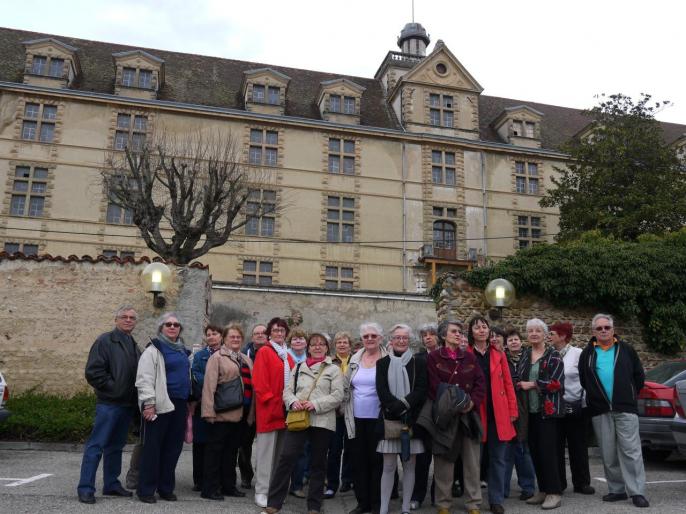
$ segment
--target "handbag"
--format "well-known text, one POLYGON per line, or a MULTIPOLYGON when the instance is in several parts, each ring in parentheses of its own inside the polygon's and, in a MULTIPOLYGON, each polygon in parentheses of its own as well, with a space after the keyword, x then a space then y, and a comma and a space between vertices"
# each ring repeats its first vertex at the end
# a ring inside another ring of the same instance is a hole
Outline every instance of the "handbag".
MULTIPOLYGON (((299 410, 297 411, 289 410, 286 417, 287 430, 293 432, 306 430, 310 425, 310 411, 306 410, 299 410)), ((322 362, 322 366, 305 400, 309 400, 310 397, 315 387, 327 364, 322 362)), ((297 365, 294 381, 294 391, 297 391, 297 381, 300 367, 303 363, 297 365)))
POLYGON ((390 420, 384 418, 384 440, 399 439, 404 426, 406 426, 399 420, 390 420))
MULTIPOLYGON (((214 396, 214 409, 216 413, 220 413, 236 409, 242 406, 244 400, 243 381, 239 372, 239 376, 225 383, 218 384, 214 396)), ((240 364, 236 363, 238 366, 240 371, 240 364)))

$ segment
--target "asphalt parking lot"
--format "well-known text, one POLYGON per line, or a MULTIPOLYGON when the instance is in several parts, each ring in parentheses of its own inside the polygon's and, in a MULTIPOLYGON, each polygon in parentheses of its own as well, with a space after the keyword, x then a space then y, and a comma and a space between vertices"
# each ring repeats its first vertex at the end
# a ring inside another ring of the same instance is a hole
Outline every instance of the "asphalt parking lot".
MULTIPOLYGON (((245 498, 228 498, 222 502, 202 500, 197 493, 191 491, 191 451, 184 451, 177 469, 177 502, 158 501, 155 505, 142 504, 134 498, 109 498, 96 493, 96 505, 84 505, 77 501, 75 488, 78 480, 81 456, 80 451, 67 448, 35 450, 27 450, 25 446, 0 443, 0 514, 37 513, 99 513, 146 512, 192 513, 196 512, 257 513, 261 511, 252 501, 252 489, 245 498)), ((649 510, 668 514, 686 512, 686 459, 673 456, 667 461, 659 464, 647 463, 647 496, 651 503, 649 510)), ((602 465, 598 458, 592 457, 591 464, 592 485, 598 490, 593 497, 570 493, 565 494, 562 507, 554 512, 560 513, 627 513, 635 510, 630 502, 603 503, 600 497, 607 491, 603 479, 602 465)), ((337 494, 333 500, 326 500, 324 511, 329 514, 343 514, 355 507, 354 494, 337 494)), ((505 507, 507 513, 529 513, 540 509, 516 500, 519 490, 513 482, 512 493, 514 498, 506 500, 505 507)), ((289 496, 282 513, 306 513, 305 502, 289 496)), ((452 512, 464 512, 462 500, 456 498, 452 512)), ((435 509, 426 503, 418 513, 433 513, 435 509)), ((391 503, 391 512, 401 512, 398 499, 391 503)), ((130 453, 125 453, 124 464, 126 470, 130 453)), ((101 478, 99 474, 97 487, 101 488, 101 478)), ((486 505, 481 510, 487 512, 486 505)))

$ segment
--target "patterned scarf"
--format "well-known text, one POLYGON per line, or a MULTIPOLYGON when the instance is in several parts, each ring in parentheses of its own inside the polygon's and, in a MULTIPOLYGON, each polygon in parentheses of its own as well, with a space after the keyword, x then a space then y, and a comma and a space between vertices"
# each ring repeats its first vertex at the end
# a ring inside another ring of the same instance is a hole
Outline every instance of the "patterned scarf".
POLYGON ((275 351, 277 352, 278 356, 282 359, 283 363, 284 387, 285 389, 289 383, 290 375, 290 368, 288 362, 288 353, 287 349, 283 346, 275 342, 270 340, 270 344, 275 351))

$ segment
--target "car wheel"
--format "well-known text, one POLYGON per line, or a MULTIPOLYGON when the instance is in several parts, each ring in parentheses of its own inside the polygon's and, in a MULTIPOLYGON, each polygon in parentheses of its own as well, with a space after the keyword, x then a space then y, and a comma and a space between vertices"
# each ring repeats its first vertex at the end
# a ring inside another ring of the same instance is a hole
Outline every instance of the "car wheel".
POLYGON ((655 462, 661 462, 665 460, 673 453, 669 450, 658 450, 643 448, 643 455, 648 461, 655 462))

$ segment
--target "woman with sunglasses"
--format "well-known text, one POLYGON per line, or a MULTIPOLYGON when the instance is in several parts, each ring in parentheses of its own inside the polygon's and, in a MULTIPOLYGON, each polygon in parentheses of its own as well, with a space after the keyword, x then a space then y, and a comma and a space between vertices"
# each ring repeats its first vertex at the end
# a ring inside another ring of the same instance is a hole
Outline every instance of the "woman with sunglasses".
POLYGON ((352 440, 353 472, 354 491, 358 505, 349 514, 361 514, 374 511, 378 512, 380 508, 380 493, 381 457, 376 450, 379 437, 377 426, 380 409, 380 403, 376 387, 376 363, 388 353, 383 343, 383 329, 377 322, 365 322, 360 327, 360 335, 364 347, 356 352, 350 360, 345 376, 346 400, 344 407, 344 415, 348 437, 352 440))
POLYGON ((283 395, 283 402, 289 411, 309 410, 309 425, 305 430, 285 432, 283 448, 272 476, 269 489, 268 506, 264 512, 268 514, 274 514, 280 510, 286 497, 292 472, 304 448, 306 441, 310 443, 309 465, 310 477, 306 503, 308 514, 317 514, 321 511, 326 471, 326 458, 330 439, 336 428, 336 409, 340 404, 344 396, 343 378, 339 367, 333 364, 329 355, 329 342, 328 335, 318 332, 310 334, 307 344, 307 359, 295 367, 283 395))
POLYGON ((182 450, 186 424, 187 402, 191 392, 189 352, 180 336, 183 328, 178 316, 171 311, 159 317, 157 336, 150 343, 142 354, 138 364, 136 383, 139 406, 142 413, 143 425, 141 433, 143 443, 137 496, 144 503, 156 503, 155 491, 165 501, 176 501, 175 489, 175 469, 182 450))

